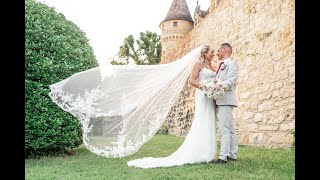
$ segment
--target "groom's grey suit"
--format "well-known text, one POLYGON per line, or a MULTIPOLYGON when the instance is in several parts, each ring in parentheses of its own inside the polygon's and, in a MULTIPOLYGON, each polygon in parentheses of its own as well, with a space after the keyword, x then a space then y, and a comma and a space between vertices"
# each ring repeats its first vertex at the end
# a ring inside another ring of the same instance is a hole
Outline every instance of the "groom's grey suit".
POLYGON ((235 95, 235 85, 238 75, 238 66, 234 60, 228 58, 223 61, 225 66, 224 69, 221 69, 218 71, 216 76, 218 80, 222 82, 222 84, 227 85, 231 88, 224 96, 216 100, 216 102, 218 109, 218 113, 219 125, 221 136, 221 146, 220 150, 219 159, 227 161, 227 157, 234 159, 238 158, 236 157, 238 148, 237 136, 235 128, 235 124, 233 118, 232 111, 234 107, 237 107, 237 101, 235 95))

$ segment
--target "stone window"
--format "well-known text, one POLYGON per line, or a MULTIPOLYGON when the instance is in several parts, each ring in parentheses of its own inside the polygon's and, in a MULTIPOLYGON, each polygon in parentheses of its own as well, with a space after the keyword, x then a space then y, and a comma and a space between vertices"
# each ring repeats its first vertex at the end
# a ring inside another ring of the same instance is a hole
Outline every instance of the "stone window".
POLYGON ((178 22, 173 22, 173 26, 177 26, 178 22))

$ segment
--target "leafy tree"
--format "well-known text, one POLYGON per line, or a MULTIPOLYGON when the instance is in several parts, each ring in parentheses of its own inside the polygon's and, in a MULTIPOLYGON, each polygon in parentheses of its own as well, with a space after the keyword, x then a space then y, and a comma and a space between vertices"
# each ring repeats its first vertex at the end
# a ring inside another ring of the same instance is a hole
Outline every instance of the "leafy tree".
POLYGON ((34 0, 26 0, 25 3, 25 157, 34 157, 43 155, 56 154, 63 152, 68 152, 69 149, 79 146, 82 142, 82 132, 81 125, 77 119, 57 106, 48 95, 50 90, 49 85, 60 81, 74 74, 97 66, 98 65, 92 49, 89 44, 84 32, 76 25, 72 21, 66 20, 62 13, 57 13, 55 9, 34 0))
POLYGON ((128 64, 130 59, 133 59, 136 64, 140 65, 144 65, 157 64, 160 62, 161 58, 161 51, 160 36, 150 31, 145 31, 147 32, 140 32, 140 36, 136 41, 133 36, 134 35, 130 35, 125 38, 122 46, 120 46, 118 54, 117 54, 121 61, 115 60, 114 60, 110 63, 115 64, 128 64))
POLYGON ((127 65, 129 63, 129 59, 125 58, 121 58, 119 57, 119 53, 117 53, 110 63, 114 65, 127 65))

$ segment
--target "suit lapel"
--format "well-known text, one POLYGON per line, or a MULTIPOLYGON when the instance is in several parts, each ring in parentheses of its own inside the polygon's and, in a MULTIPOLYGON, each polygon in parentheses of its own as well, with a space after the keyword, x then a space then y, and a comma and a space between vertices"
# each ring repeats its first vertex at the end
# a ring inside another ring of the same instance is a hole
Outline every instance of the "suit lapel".
MULTIPOLYGON (((223 67, 226 68, 228 64, 231 60, 231 58, 229 58, 223 61, 225 66, 223 67)), ((217 75, 218 80, 222 71, 222 69, 220 69, 217 75)))

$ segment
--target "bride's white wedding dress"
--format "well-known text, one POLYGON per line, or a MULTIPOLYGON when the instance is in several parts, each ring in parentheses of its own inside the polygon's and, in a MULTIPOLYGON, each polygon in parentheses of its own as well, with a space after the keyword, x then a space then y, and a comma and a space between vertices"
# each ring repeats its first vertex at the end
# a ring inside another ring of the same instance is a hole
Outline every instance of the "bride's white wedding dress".
MULTIPOLYGON (((213 100, 206 97, 202 91, 196 88, 195 95, 195 110, 194 119, 191 126, 189 131, 183 143, 174 153, 167 157, 160 157, 156 158, 152 157, 147 157, 140 159, 133 160, 128 162, 128 166, 133 166, 141 168, 149 168, 164 167, 177 166, 190 163, 191 164, 195 163, 208 162, 214 160, 216 156, 217 143, 216 142, 216 108, 213 100)), ((211 78, 215 74, 211 70, 203 67, 199 74, 198 80, 200 81, 211 78)))
MULTIPOLYGON (((117 158, 131 155, 138 151, 142 145, 151 139, 156 133, 166 119, 168 113, 176 101, 180 101, 183 96, 179 96, 192 71, 194 64, 200 59, 202 46, 199 46, 180 58, 170 63, 165 64, 147 65, 114 65, 108 64, 76 73, 69 77, 51 85, 49 95, 54 103, 55 103, 62 109, 77 118, 81 124, 83 142, 84 146, 92 152, 100 156, 117 158)), ((135 165, 145 167, 170 166, 188 163, 193 163, 212 160, 214 158, 216 146, 215 139, 215 109, 213 106, 213 100, 206 98, 202 92, 197 90, 195 99, 196 103, 195 118, 189 134, 186 138, 185 142, 178 151, 169 157, 163 160, 146 160, 129 162, 129 165, 135 165)), ((208 69, 201 69, 199 80, 209 77, 215 74, 208 69)))

